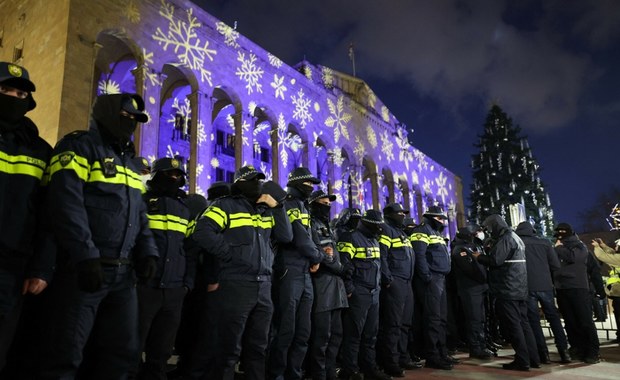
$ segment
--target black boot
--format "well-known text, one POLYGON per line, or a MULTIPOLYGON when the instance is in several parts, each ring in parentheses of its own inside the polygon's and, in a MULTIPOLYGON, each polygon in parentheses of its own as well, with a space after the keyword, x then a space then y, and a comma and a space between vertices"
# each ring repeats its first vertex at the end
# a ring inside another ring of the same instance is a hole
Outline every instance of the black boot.
POLYGON ((571 363, 571 356, 569 353, 568 349, 564 348, 566 349, 558 349, 558 350, 560 357, 560 363, 565 364, 571 363))
POLYGON ((541 365, 542 364, 551 364, 551 362, 548 351, 539 351, 539 356, 541 365))

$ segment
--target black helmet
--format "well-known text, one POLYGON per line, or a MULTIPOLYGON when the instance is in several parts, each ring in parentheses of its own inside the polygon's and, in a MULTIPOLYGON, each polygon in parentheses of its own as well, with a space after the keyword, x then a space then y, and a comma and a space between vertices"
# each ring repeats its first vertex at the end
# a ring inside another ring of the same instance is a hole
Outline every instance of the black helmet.
POLYGON ((170 158, 166 157, 162 158, 156 160, 153 164, 152 169, 152 173, 154 177, 159 171, 163 172, 167 171, 176 170, 181 173, 183 178, 181 186, 185 185, 185 178, 186 174, 182 166, 181 161, 175 158, 170 158))

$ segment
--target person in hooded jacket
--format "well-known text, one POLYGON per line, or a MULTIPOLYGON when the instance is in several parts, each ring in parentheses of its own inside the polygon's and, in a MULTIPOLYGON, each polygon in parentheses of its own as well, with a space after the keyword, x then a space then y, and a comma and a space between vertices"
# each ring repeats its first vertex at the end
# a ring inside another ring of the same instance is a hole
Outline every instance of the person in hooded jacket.
POLYGON ((147 205, 147 216, 149 220, 149 226, 153 232, 160 256, 156 273, 151 279, 138 283, 137 287, 139 311, 140 352, 144 351, 144 361, 138 375, 138 379, 149 379, 166 380, 167 363, 172 354, 175 338, 180 322, 184 298, 193 287, 195 274, 195 258, 186 254, 183 246, 185 239, 189 234, 190 211, 184 202, 185 192, 179 188, 185 185, 185 174, 180 161, 174 158, 160 158, 153 163, 152 178, 147 182, 148 188, 144 198, 147 205))
POLYGON ((379 304, 382 272, 381 253, 379 241, 384 221, 381 212, 374 210, 367 210, 363 215, 357 228, 350 233, 343 234, 338 242, 337 246, 342 262, 350 276, 345 279, 345 285, 349 299, 349 307, 343 315, 343 341, 341 347, 341 370, 338 377, 345 379, 390 380, 390 376, 379 370, 376 359, 376 344, 379 325, 379 304))
POLYGON ((286 244, 293 240, 292 228, 283 206, 268 194, 262 194, 262 181, 266 176, 249 164, 236 170, 230 191, 231 195, 220 198, 211 203, 199 219, 191 238, 202 250, 218 259, 219 269, 216 296, 217 312, 217 355, 212 379, 232 380, 243 348, 243 358, 245 377, 249 380, 264 379, 266 371, 266 353, 269 335, 269 329, 274 309, 271 292, 272 270, 274 255, 272 244, 286 244))
POLYGON ((408 236, 403 231, 405 215, 410 212, 397 203, 392 203, 384 206, 383 213, 385 223, 379 240, 381 252, 382 268, 382 289, 380 299, 380 323, 377 346, 379 360, 386 374, 396 377, 404 377, 404 369, 415 369, 421 366, 413 362, 408 353, 408 343, 409 331, 413 318, 413 295, 412 280, 414 275, 415 261, 415 255, 408 236))
POLYGON ((80 367, 81 377, 92 379, 122 379, 136 363, 139 349, 137 299, 135 275, 146 281, 156 273, 158 252, 146 214, 146 206, 142 198, 144 190, 137 165, 133 159, 135 153, 131 138, 139 122, 147 122, 143 99, 137 94, 99 95, 93 107, 89 130, 70 133, 57 143, 48 170, 49 178, 47 207, 54 218, 53 231, 59 246, 53 298, 55 303, 52 317, 51 346, 45 357, 43 378, 59 379, 73 378, 80 367), (89 350, 83 350, 90 337, 89 350))
POLYGON ((521 238, 525 245, 526 262, 528 279, 528 319, 535 337, 541 362, 547 364, 551 363, 545 337, 540 324, 539 303, 553 333, 555 343, 562 363, 570 363, 571 359, 568 350, 568 343, 557 308, 555 304, 554 289, 552 277, 554 272, 560 268, 560 263, 551 243, 546 239, 536 236, 536 232, 530 222, 524 221, 519 224, 515 232, 521 238))
POLYGON ((560 262, 560 269, 555 272, 554 276, 559 310, 563 316, 568 339, 575 354, 574 356, 588 364, 594 364, 599 362, 599 343, 597 331, 592 316, 592 308, 588 272, 588 261, 591 255, 587 247, 577 236, 569 223, 559 223, 554 230, 554 235, 557 239, 554 248, 560 262))
POLYGON ((50 281, 53 270, 54 252, 46 248, 44 244, 50 240, 45 237, 43 206, 45 186, 44 172, 47 167, 52 151, 51 146, 40 137, 37 126, 25 114, 37 107, 32 94, 36 89, 25 68, 8 62, 0 62, 0 192, 2 196, 0 203, 0 291, 0 372, 5 367, 7 354, 17 328, 24 300, 25 294, 38 295, 45 289, 50 281))
POLYGON ((422 223, 416 227, 410 237, 415 256, 415 270, 414 285, 415 297, 421 299, 423 321, 421 325, 423 329, 425 355, 426 359, 425 366, 431 368, 451 370, 458 361, 449 356, 446 345, 447 315, 446 275, 451 271, 450 255, 443 234, 447 217, 439 206, 431 206, 423 215, 422 223))
POLYGON ((300 167, 291 171, 288 176, 287 189, 288 194, 284 203, 293 231, 294 238, 291 243, 278 245, 274 265, 275 281, 273 290, 275 309, 273 324, 274 336, 270 347, 268 373, 269 379, 301 379, 303 362, 305 357, 311 332, 311 314, 314 294, 310 272, 316 272, 321 262, 333 262, 333 252, 320 249, 312 238, 310 217, 306 203, 316 184, 320 183, 319 179, 313 176, 308 168, 300 167))
POLYGON ((346 208, 341 211, 338 217, 331 221, 332 229, 333 229, 336 241, 340 240, 340 237, 347 233, 350 233, 356 229, 362 216, 361 211, 357 208, 346 208))
POLYGON ((312 312, 312 329, 309 349, 307 359, 309 363, 310 373, 313 380, 336 379, 336 360, 342 339, 342 320, 341 313, 343 309, 348 307, 347 295, 342 276, 344 276, 344 267, 341 263, 339 255, 336 251, 336 242, 329 223, 330 219, 331 202, 335 201, 336 195, 326 193, 322 190, 317 190, 312 193, 308 199, 313 237, 317 241, 324 252, 333 255, 333 263, 323 263, 312 276, 312 281, 314 289, 314 302, 312 312))
POLYGON ((492 214, 485 219, 482 225, 490 234, 494 242, 488 254, 472 253, 478 262, 488 267, 488 274, 489 288, 496 298, 496 311, 504 325, 504 329, 509 335, 509 340, 515 352, 514 361, 502 365, 505 370, 529 371, 530 367, 540 368, 540 360, 534 336, 531 329, 527 315, 527 302, 528 294, 527 271, 524 242, 511 229, 500 215, 492 214))
POLYGON ((474 257, 474 253, 483 253, 482 244, 485 238, 484 232, 480 226, 474 224, 470 224, 459 229, 453 242, 451 254, 454 274, 456 278, 458 295, 462 303, 467 334, 467 341, 469 348, 469 357, 485 360, 490 359, 494 353, 486 348, 485 325, 485 302, 488 290, 487 277, 487 270, 474 257))

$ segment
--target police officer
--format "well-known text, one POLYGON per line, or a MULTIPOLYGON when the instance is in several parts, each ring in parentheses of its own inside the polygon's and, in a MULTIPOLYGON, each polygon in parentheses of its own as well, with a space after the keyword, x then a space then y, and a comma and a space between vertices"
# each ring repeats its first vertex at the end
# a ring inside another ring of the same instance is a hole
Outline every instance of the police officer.
POLYGON ((157 268, 157 250, 146 216, 146 207, 142 198, 143 186, 134 158, 134 148, 131 137, 139 122, 148 121, 142 98, 135 94, 100 95, 94 104, 89 130, 71 133, 56 144, 49 168, 48 208, 54 219, 54 233, 59 244, 57 271, 55 277, 52 346, 45 358, 44 378, 73 378, 84 359, 81 375, 90 379, 110 379, 123 378, 131 367, 135 366, 139 350, 136 288, 134 284, 136 274, 145 280, 153 276, 157 268), (89 337, 91 350, 85 357, 83 351, 89 337))
POLYGON ((407 347, 409 332, 413 316, 413 293, 412 282, 415 265, 415 256, 408 236, 403 231, 405 215, 410 212, 397 203, 390 203, 382 210, 385 222, 381 236, 379 240, 381 252, 382 270, 382 289, 380 299, 380 323, 377 347, 379 359, 386 374, 397 377, 404 377, 403 368, 411 369, 420 368, 409 357, 407 347))
POLYGON ((342 261, 348 273, 353 274, 344 282, 349 296, 349 308, 345 312, 343 318, 343 341, 341 347, 341 362, 342 367, 339 377, 346 379, 391 379, 391 377, 379 370, 377 365, 375 348, 379 325, 379 300, 381 277, 381 253, 378 240, 382 232, 383 219, 380 211, 368 210, 362 216, 359 226, 352 232, 342 236, 337 245, 342 261))
POLYGON ((271 294, 272 266, 274 255, 270 244, 290 243, 293 238, 292 230, 283 207, 267 194, 261 194, 263 174, 252 166, 243 166, 235 172, 234 182, 231 186, 231 196, 218 199, 209 206, 197 223, 192 239, 209 254, 213 255, 219 259, 220 270, 216 295, 217 299, 218 356, 216 360, 214 379, 232 380, 234 376, 234 369, 240 358, 243 340, 243 360, 246 379, 265 379, 265 353, 267 348, 269 328, 273 313, 271 294))
POLYGON ((140 347, 145 354, 139 374, 140 379, 166 379, 167 362, 171 355, 180 318, 184 299, 189 290, 193 288, 195 272, 195 259, 186 253, 183 246, 188 230, 190 212, 184 201, 186 194, 179 188, 185 185, 185 173, 182 168, 180 161, 174 158, 160 158, 153 163, 152 177, 147 183, 148 189, 144 197, 147 207, 149 226, 153 232, 160 256, 156 273, 151 279, 138 284, 140 347))
POLYGON ((559 223, 554 230, 554 235, 557 239, 554 248, 560 262, 560 269, 554 273, 558 306, 564 320, 568 339, 577 358, 588 364, 594 364, 599 362, 599 343, 597 331, 592 316, 592 304, 590 296, 588 272, 588 261, 590 254, 584 243, 578 238, 570 224, 566 223, 559 223))
POLYGON ((313 380, 336 379, 336 361, 342 338, 342 324, 341 311, 348 306, 347 294, 342 277, 344 273, 344 268, 336 251, 336 242, 332 231, 329 225, 331 204, 336 199, 335 195, 326 193, 322 190, 313 191, 308 200, 311 218, 311 225, 313 236, 318 242, 323 251, 333 256, 334 260, 332 263, 323 263, 318 270, 312 277, 312 281, 314 288, 314 300, 312 318, 312 333, 308 359, 313 380))
POLYGON ((415 296, 421 299, 423 319, 423 332, 425 339, 426 367, 447 370, 451 370, 454 361, 448 354, 446 346, 447 313, 446 276, 451 270, 450 256, 442 233, 445 227, 446 216, 441 208, 437 206, 431 206, 423 215, 423 222, 416 227, 410 237, 416 258, 415 276, 414 281, 415 296))
MULTIPOLYGON (((596 238, 591 241, 594 248, 594 253, 597 259, 609 265, 610 269, 608 277, 605 282, 605 292, 611 300, 613 311, 620 310, 620 253, 620 239, 615 241, 615 249, 609 246, 600 238, 596 238)), ((620 343, 620 312, 614 312, 614 316, 616 324, 616 338, 614 343, 620 343)))
POLYGON ((46 287, 52 274, 53 258, 41 243, 48 241, 42 237, 42 222, 43 178, 52 150, 51 146, 39 136, 37 127, 25 114, 36 107, 32 94, 35 90, 35 85, 30 81, 28 72, 22 67, 6 62, 0 62, 0 162, 0 192, 2 196, 0 203, 0 290, 0 372, 4 368, 6 356, 15 332, 21 311, 24 294, 40 294, 46 287))
POLYGON ((488 289, 486 268, 476 261, 472 254, 483 252, 482 244, 485 238, 483 230, 479 225, 470 224, 459 229, 452 244, 452 255, 453 273, 455 274, 458 294, 463 308, 470 357, 485 360, 489 359, 494 355, 491 351, 486 349, 485 329, 484 324, 486 319, 485 312, 485 302, 488 289))
POLYGON ((287 189, 288 194, 285 201, 285 207, 293 230, 294 238, 290 244, 279 244, 274 265, 275 280, 274 289, 275 314, 273 323, 275 335, 270 348, 268 372, 271 379, 279 379, 283 377, 290 379, 301 379, 302 374, 301 370, 311 332, 311 312, 313 301, 313 291, 310 271, 316 271, 322 261, 333 262, 332 255, 319 249, 312 237, 310 226, 310 217, 306 203, 315 185, 320 183, 319 179, 313 176, 307 168, 300 167, 291 171, 288 176, 287 189))
POLYGON ((357 208, 344 208, 341 212, 338 218, 336 218, 331 222, 335 235, 336 241, 340 240, 340 237, 344 234, 353 232, 357 227, 362 216, 361 211, 357 208))

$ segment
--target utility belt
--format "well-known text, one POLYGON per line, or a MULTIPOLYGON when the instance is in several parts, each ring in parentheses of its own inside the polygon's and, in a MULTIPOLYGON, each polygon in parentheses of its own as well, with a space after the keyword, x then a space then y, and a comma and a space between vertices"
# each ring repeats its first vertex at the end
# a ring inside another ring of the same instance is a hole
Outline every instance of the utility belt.
POLYGON ((102 266, 110 266, 119 267, 125 265, 129 265, 133 263, 132 259, 126 258, 121 258, 115 259, 102 257, 101 259, 100 257, 100 262, 102 266))

